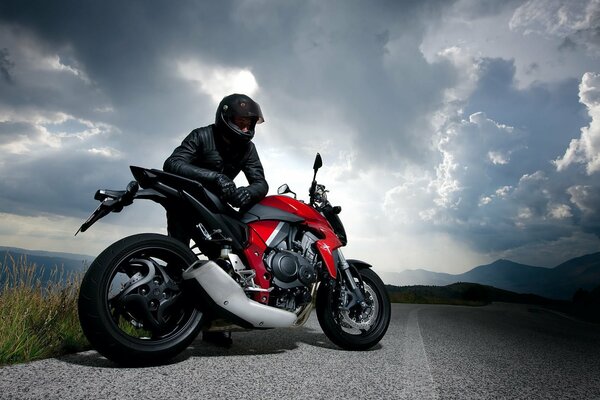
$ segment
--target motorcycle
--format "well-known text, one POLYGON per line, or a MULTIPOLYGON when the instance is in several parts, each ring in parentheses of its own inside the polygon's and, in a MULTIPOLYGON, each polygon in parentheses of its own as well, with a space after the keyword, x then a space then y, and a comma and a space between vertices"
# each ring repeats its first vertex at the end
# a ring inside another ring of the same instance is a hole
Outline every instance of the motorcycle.
POLYGON ((345 258, 340 249, 347 243, 346 233, 339 216, 342 207, 331 205, 327 198, 328 190, 316 181, 317 170, 322 166, 322 157, 317 153, 313 167, 314 175, 309 191, 309 203, 298 200, 287 184, 280 186, 277 195, 268 196, 242 214, 224 202, 198 182, 159 170, 130 166, 134 178, 123 191, 98 190, 94 197, 100 204, 75 234, 84 232, 97 221, 112 212, 118 213, 138 199, 147 199, 168 207, 184 208, 197 223, 192 234, 193 246, 188 246, 172 237, 153 233, 138 234, 121 239, 108 247, 92 262, 82 281, 78 303, 78 313, 83 332, 93 347, 106 358, 123 365, 145 365, 162 363, 183 351, 201 331, 222 331, 298 327, 304 324, 314 308, 323 333, 336 345, 346 350, 365 350, 374 346, 385 336, 390 320, 390 301, 383 282, 366 262, 345 258))

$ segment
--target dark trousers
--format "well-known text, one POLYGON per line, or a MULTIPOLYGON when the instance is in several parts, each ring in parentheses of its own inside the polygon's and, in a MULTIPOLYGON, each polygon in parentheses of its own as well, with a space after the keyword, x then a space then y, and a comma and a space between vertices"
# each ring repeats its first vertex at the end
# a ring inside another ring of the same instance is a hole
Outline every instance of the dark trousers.
POLYGON ((167 207, 167 227, 168 235, 182 242, 187 246, 189 246, 193 230, 197 222, 192 216, 194 215, 190 210, 184 207, 167 207))

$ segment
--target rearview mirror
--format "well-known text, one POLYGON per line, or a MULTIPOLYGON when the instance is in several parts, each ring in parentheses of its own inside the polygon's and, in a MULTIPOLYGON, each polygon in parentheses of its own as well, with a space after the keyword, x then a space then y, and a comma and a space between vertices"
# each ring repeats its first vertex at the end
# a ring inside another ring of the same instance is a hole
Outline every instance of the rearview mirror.
POLYGON ((286 184, 284 184, 280 186, 277 191, 278 194, 281 195, 285 194, 289 192, 289 186, 286 184))
POLYGON ((287 184, 283 184, 278 188, 277 192, 279 195, 283 195, 289 193, 293 194, 294 199, 296 199, 296 193, 291 190, 287 184))
POLYGON ((313 166, 313 170, 316 172, 319 168, 321 168, 323 164, 321 156, 318 152, 316 155, 315 161, 313 166))

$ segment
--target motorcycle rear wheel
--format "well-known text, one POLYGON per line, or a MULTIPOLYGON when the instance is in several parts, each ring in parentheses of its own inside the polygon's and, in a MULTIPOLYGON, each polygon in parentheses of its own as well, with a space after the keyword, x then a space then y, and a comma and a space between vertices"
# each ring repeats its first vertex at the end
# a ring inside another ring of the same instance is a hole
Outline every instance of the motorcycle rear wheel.
POLYGON ((365 301, 369 307, 367 310, 362 310, 358 304, 349 310, 344 309, 345 300, 338 281, 331 285, 320 285, 317 297, 316 311, 319 323, 325 334, 333 343, 346 350, 366 350, 377 344, 384 336, 390 323, 391 309, 389 297, 384 284, 376 273, 369 268, 355 270, 353 274, 355 282, 362 290, 365 297, 365 301), (356 276, 357 272, 361 276, 356 276))
POLYGON ((203 314, 188 297, 183 288, 182 271, 197 259, 196 255, 187 247, 177 240, 163 235, 146 233, 130 236, 116 242, 103 251, 90 266, 82 281, 78 303, 79 320, 84 333, 91 344, 99 353, 118 364, 132 366, 164 363, 185 349, 194 339, 202 328, 203 314))

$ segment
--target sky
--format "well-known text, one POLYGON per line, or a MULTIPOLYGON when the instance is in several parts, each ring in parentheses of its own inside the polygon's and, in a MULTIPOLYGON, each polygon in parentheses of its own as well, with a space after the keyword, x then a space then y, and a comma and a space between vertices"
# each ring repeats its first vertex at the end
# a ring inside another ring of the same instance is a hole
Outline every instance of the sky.
MULTIPOLYGON (((600 251, 600 0, 304 1, 247 0, 243 1, 43 1, 3 0, 0 4, 0 245, 95 255, 120 238, 140 232, 166 232, 164 209, 148 201, 138 201, 119 214, 110 214, 83 234, 73 235, 98 203, 92 198, 97 189, 123 189, 132 178, 128 165, 158 168, 192 129, 213 123, 216 106, 223 96, 236 92, 252 96, 261 106, 266 122, 257 128, 256 145, 273 195, 283 182, 307 200, 314 156, 319 151, 325 163, 316 178, 330 190, 329 199, 341 208, 349 240, 345 257, 366 260, 382 272, 418 268, 457 274, 500 258, 537 266, 553 267, 570 258, 600 251)), ((242 174, 235 183, 246 185, 242 174)))

